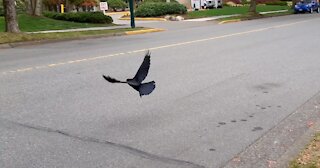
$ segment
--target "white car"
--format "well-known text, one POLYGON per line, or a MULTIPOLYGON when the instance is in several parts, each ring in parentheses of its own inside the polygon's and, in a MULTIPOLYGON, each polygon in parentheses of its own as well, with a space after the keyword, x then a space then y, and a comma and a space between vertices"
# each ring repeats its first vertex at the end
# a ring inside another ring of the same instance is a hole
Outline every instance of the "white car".
POLYGON ((223 4, 222 0, 206 0, 205 4, 206 8, 211 8, 209 9, 216 8, 222 8, 223 4))

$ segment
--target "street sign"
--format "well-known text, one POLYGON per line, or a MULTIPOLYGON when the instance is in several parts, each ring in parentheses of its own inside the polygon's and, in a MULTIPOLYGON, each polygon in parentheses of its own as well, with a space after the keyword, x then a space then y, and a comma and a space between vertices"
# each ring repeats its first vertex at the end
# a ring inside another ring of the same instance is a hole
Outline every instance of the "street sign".
POLYGON ((199 10, 201 8, 201 4, 200 0, 191 0, 192 9, 195 10, 199 10))
POLYGON ((108 10, 108 6, 107 2, 100 2, 100 10, 104 11, 107 10, 108 10))

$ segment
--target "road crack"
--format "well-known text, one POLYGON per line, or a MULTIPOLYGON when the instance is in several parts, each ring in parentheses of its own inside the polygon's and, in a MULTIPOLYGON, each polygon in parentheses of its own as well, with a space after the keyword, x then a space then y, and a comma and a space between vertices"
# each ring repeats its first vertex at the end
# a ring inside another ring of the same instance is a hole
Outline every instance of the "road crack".
POLYGON ((5 119, 0 119, 2 120, 21 127, 25 128, 39 131, 43 132, 59 134, 71 138, 86 142, 92 143, 96 143, 106 145, 112 148, 123 151, 142 158, 151 160, 158 161, 169 164, 181 166, 191 168, 204 168, 206 167, 189 161, 182 160, 170 158, 163 156, 161 156, 143 151, 129 146, 112 142, 91 137, 77 135, 62 130, 54 129, 47 127, 39 126, 23 123, 21 123, 5 119))

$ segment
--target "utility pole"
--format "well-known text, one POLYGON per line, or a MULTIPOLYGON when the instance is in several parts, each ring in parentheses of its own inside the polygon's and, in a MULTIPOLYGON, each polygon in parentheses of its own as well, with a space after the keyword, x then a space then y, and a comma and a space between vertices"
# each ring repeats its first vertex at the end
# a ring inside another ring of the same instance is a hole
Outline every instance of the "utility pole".
POLYGON ((133 0, 129 0, 130 15, 131 19, 131 28, 135 28, 134 12, 134 9, 133 0))

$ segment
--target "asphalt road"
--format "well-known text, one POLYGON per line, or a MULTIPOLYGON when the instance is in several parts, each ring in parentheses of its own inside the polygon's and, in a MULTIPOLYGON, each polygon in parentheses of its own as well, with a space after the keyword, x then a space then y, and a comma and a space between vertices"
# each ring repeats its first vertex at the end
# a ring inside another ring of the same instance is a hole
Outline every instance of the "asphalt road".
POLYGON ((256 20, 230 24, 219 25, 215 22, 197 23, 182 23, 189 25, 184 27, 177 22, 150 23, 149 27, 167 28, 167 31, 157 33, 54 43, 0 50, 0 167, 7 168, 25 167, 30 168, 54 167, 77 168, 107 167, 112 168, 163 168, 222 167, 233 161, 235 156, 247 149, 290 116, 302 105, 316 95, 320 89, 320 59, 319 55, 320 39, 320 14, 306 14, 256 20), (101 75, 105 74, 121 79, 132 77, 141 63, 146 49, 151 49, 151 68, 146 81, 156 80, 156 89, 151 95, 140 98, 137 92, 128 86, 111 84, 104 81, 101 75))

